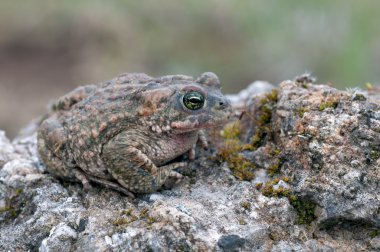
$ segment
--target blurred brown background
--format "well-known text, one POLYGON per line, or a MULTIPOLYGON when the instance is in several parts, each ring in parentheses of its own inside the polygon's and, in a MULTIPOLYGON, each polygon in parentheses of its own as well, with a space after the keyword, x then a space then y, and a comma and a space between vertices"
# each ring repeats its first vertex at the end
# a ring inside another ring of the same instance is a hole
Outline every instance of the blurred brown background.
POLYGON ((379 79, 380 47, 380 0, 343 0, 295 1, 254 0, 238 1, 216 0, 206 1, 202 0, 182 1, 175 0, 117 1, 86 0, 44 1, 40 0, 18 1, 4 1, 0 1, 0 129, 6 130, 8 136, 12 137, 33 118, 45 112, 48 103, 79 85, 107 80, 122 72, 144 72, 154 76, 179 73, 195 76, 205 71, 213 71, 219 75, 225 92, 236 92, 251 82, 260 79, 276 83, 309 70, 317 77, 319 82, 329 82, 340 88, 356 86, 363 87, 366 82, 376 83, 379 79))

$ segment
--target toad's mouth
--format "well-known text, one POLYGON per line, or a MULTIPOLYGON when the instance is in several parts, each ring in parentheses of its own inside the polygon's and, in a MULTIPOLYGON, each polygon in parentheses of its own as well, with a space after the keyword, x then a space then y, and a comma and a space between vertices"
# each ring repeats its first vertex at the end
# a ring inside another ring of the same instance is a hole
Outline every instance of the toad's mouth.
POLYGON ((189 118, 184 121, 176 121, 171 123, 171 127, 174 131, 175 132, 185 132, 194 131, 202 129, 209 129, 221 127, 229 121, 230 116, 224 116, 226 117, 215 119, 211 119, 199 117, 189 118))

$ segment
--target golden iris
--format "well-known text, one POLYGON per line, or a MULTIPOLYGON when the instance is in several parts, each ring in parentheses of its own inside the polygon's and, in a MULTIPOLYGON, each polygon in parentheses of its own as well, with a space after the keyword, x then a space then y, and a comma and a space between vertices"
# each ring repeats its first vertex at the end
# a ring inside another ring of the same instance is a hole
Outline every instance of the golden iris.
POLYGON ((198 92, 194 91, 187 93, 183 96, 183 102, 186 108, 190 109, 191 110, 196 110, 200 109, 204 106, 205 98, 204 100, 204 95, 198 92))

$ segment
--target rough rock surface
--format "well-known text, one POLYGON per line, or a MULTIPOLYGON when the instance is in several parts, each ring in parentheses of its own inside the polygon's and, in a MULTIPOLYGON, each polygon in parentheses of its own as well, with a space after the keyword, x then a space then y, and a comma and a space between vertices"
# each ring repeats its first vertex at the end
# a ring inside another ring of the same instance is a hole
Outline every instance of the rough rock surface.
POLYGON ((260 141, 256 141, 254 148, 241 153, 257 166, 256 179, 249 181, 240 181, 233 176, 226 162, 219 163, 216 148, 199 153, 197 158, 184 172, 187 177, 172 189, 139 196, 134 201, 117 192, 96 185, 88 192, 84 192, 80 184, 58 181, 48 174, 36 154, 36 134, 21 137, 11 142, 0 131, 0 251, 195 251, 377 251, 380 247, 379 237, 380 231, 380 101, 357 91, 339 91, 329 86, 309 84, 307 80, 287 81, 279 85, 277 96, 269 110, 270 115, 262 124, 262 101, 265 94, 255 95, 255 88, 243 97, 247 100, 246 115, 242 117, 242 141, 250 145, 254 136, 260 135, 260 141), (289 195, 266 193, 258 187, 258 182, 268 182, 278 178, 272 189, 287 188, 297 197, 297 206, 289 195), (300 221, 302 207, 313 205, 307 213, 313 217, 300 221))
POLYGON ((281 87, 282 91, 280 95, 276 113, 275 128, 280 130, 279 143, 285 151, 287 157, 282 169, 286 175, 295 177, 295 191, 302 197, 306 197, 320 207, 317 221, 320 227, 327 228, 343 226, 349 223, 352 227, 357 223, 356 232, 360 233, 362 225, 376 228, 380 227, 380 139, 380 103, 375 100, 368 99, 355 93, 340 92, 333 88, 322 86, 311 86, 306 89, 294 83, 284 83, 281 87), (301 107, 304 111, 303 116, 296 115, 301 107))

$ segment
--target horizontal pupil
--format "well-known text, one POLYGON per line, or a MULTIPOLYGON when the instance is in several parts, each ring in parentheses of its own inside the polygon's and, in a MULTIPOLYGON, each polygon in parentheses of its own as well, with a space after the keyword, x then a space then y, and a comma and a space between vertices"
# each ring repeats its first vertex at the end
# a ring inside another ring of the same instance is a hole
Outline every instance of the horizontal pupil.
POLYGON ((185 94, 183 98, 183 103, 186 107, 187 108, 191 110, 197 110, 203 107, 205 100, 203 95, 197 92, 192 92, 185 94))
POLYGON ((197 97, 193 97, 188 100, 193 103, 197 103, 201 102, 201 99, 197 97))

